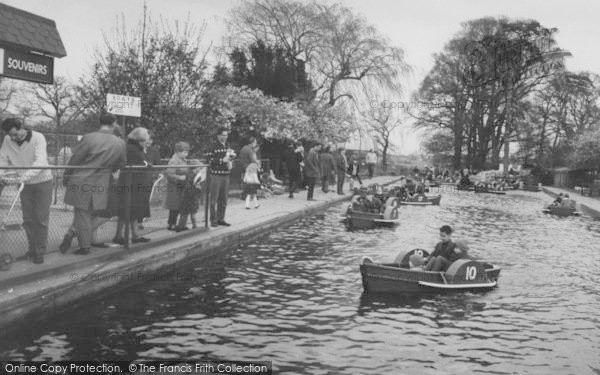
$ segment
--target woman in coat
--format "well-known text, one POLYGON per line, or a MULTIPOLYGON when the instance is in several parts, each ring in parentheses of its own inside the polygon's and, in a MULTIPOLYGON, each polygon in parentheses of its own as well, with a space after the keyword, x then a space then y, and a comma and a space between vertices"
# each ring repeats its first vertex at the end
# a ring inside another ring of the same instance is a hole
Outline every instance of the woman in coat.
POLYGON ((289 198, 293 198, 295 191, 300 185, 302 181, 302 171, 301 167, 303 163, 304 158, 301 151, 301 143, 291 143, 284 157, 285 157, 285 163, 287 168, 289 181, 289 198))
MULTIPOLYGON (((165 170, 165 176, 167 180, 167 189, 166 198, 163 207, 169 210, 168 226, 167 230, 175 230, 180 205, 183 193, 185 189, 186 176, 188 171, 188 167, 177 167, 173 168, 169 168, 165 170)), ((187 163, 186 159, 189 153, 190 145, 185 142, 178 142, 175 146, 175 152, 169 161, 168 165, 186 165, 187 163)))
POLYGON ((322 191, 328 194, 329 190, 329 183, 336 168, 333 155, 331 153, 331 149, 329 145, 325 147, 323 152, 320 156, 321 167, 322 173, 321 177, 322 183, 322 191))
POLYGON ((316 181, 321 178, 322 169, 319 157, 319 153, 321 149, 321 145, 317 143, 317 144, 312 147, 308 153, 305 160, 305 177, 308 188, 307 193, 307 201, 314 201, 313 194, 314 196, 314 189, 316 181))
MULTIPOLYGON (((117 226, 117 231, 113 242, 120 244, 125 242, 123 232, 126 224, 130 226, 131 239, 132 243, 149 242, 148 238, 137 235, 137 221, 150 216, 149 200, 152 187, 152 180, 148 177, 152 175, 152 170, 126 170, 119 174, 119 185, 120 201, 119 220, 117 226), (127 219, 126 210, 129 209, 129 216, 127 219)), ((148 130, 142 127, 134 128, 128 136, 127 149, 127 166, 150 166, 146 159, 144 149, 149 142, 150 136, 148 130)))

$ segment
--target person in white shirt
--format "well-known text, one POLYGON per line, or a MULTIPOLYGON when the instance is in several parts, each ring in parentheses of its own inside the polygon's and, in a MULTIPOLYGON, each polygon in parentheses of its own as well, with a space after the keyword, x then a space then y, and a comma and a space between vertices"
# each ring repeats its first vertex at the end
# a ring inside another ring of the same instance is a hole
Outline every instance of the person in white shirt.
POLYGON ((366 163, 368 168, 369 178, 372 179, 374 174, 374 168, 377 162, 377 156, 373 149, 369 149, 371 150, 366 154, 366 163))
POLYGON ((39 167, 48 166, 45 137, 41 133, 23 128, 23 122, 16 118, 6 118, 1 126, 6 135, 0 149, 0 169, 4 166, 11 166, 26 167, 27 169, 17 170, 17 177, 8 179, 3 177, 4 183, 25 184, 20 195, 23 220, 23 224, 27 237, 29 250, 27 254, 35 264, 43 263, 47 245, 49 214, 52 197, 52 175, 49 169, 36 169, 32 167, 39 167))

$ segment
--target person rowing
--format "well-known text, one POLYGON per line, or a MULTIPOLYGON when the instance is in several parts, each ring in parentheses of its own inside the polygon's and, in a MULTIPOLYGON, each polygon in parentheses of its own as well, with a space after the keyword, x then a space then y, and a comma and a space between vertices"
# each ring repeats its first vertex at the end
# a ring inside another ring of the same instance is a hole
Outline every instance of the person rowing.
POLYGON ((453 229, 448 225, 443 225, 440 229, 440 242, 436 245, 434 250, 430 256, 423 270, 437 272, 442 271, 446 271, 450 265, 456 260, 461 258, 463 255, 463 251, 452 240, 453 229))

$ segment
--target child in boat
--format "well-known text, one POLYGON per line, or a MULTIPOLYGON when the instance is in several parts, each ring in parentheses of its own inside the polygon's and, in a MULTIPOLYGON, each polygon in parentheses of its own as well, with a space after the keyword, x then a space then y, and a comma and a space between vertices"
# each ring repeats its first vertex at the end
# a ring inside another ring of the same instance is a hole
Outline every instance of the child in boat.
POLYGON ((461 257, 462 253, 461 251, 452 240, 452 229, 449 225, 445 225, 440 228, 440 237, 441 241, 436 245, 434 251, 430 256, 424 270, 429 271, 446 271, 450 264, 461 257))
POLYGON ((379 213, 381 212, 382 202, 376 197, 374 195, 372 190, 368 190, 364 199, 362 202, 362 206, 365 212, 379 213))
POLYGON ((565 194, 560 204, 561 207, 565 207, 569 208, 574 209, 576 208, 576 204, 575 200, 570 199, 569 194, 565 194))
POLYGON ((559 193, 559 194, 555 199, 550 205, 551 206, 559 206, 561 203, 563 199, 563 193, 559 193))

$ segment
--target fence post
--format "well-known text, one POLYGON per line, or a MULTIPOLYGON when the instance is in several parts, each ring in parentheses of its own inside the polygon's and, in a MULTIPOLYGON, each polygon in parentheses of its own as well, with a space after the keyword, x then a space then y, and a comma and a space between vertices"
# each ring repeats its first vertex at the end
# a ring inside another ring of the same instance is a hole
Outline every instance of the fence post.
POLYGON ((125 227, 124 232, 125 248, 128 249, 130 248, 130 243, 131 207, 132 181, 132 177, 130 171, 126 167, 121 171, 125 173, 124 179, 125 183, 124 183, 126 191, 125 194, 124 210, 125 216, 124 214, 125 227))

